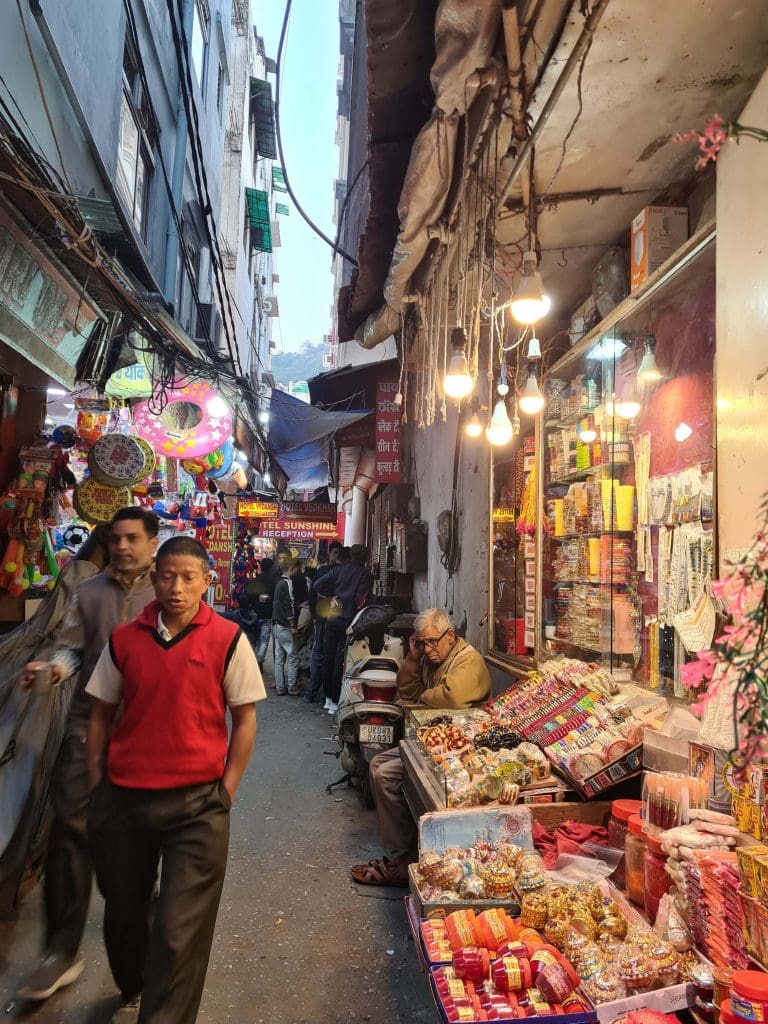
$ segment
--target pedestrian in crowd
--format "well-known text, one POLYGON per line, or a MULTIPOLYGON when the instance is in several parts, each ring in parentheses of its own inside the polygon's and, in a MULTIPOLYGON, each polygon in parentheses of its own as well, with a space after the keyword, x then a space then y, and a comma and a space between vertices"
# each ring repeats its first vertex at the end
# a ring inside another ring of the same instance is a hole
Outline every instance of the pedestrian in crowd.
POLYGON ((369 556, 367 547, 357 544, 351 547, 349 561, 341 563, 315 583, 315 589, 318 594, 331 599, 329 613, 325 628, 323 662, 323 686, 326 698, 325 709, 330 714, 336 714, 341 690, 346 633, 348 626, 369 595, 372 587, 372 577, 367 567, 369 556))
POLYGON ((158 541, 159 520, 153 512, 133 506, 117 512, 109 527, 109 567, 78 587, 62 625, 58 648, 47 663, 33 662, 26 666, 24 681, 30 683, 41 664, 49 665, 54 684, 78 673, 66 722, 65 735, 53 773, 51 792, 53 818, 44 865, 45 951, 40 963, 24 982, 18 993, 21 998, 42 1000, 79 978, 85 963, 78 953, 88 913, 92 883, 92 867, 87 838, 87 818, 89 791, 85 744, 91 703, 84 689, 113 628, 134 618, 154 596, 150 575, 158 541))
POLYGON ((309 594, 309 607, 314 623, 314 635, 310 660, 310 674, 304 698, 309 703, 313 703, 317 699, 322 687, 323 641, 329 608, 328 599, 319 597, 315 587, 316 582, 338 565, 343 545, 337 540, 333 540, 328 547, 328 561, 318 566, 309 594))
MULTIPOLYGON (((484 659, 477 650, 458 636, 446 612, 431 608, 416 616, 408 654, 401 665, 397 675, 398 699, 440 709, 463 709, 486 700, 491 692, 491 681, 484 659)), ((388 854, 352 868, 352 880, 366 885, 408 885, 408 864, 417 859, 417 830, 403 793, 403 768, 398 745, 374 757, 370 765, 370 779, 382 842, 390 850, 388 854)))
POLYGON ((124 1000, 112 1024, 194 1024, 203 990, 228 855, 230 807, 251 755, 256 733, 255 702, 266 696, 258 664, 250 644, 236 624, 215 613, 203 600, 210 583, 207 550, 197 540, 177 536, 162 544, 151 576, 156 596, 137 619, 115 630, 97 663, 86 689, 93 702, 88 730, 87 757, 92 794, 88 818, 89 836, 98 883, 105 900, 104 934, 110 965, 124 1000), (161 859, 162 873, 155 907, 155 881, 161 859), (233 723, 228 741, 227 708, 233 723))
POLYGON ((273 559, 266 557, 261 560, 259 574, 248 582, 245 591, 245 599, 249 610, 255 617, 255 625, 252 625, 249 637, 252 641, 260 668, 263 669, 272 633, 273 598, 276 581, 274 570, 275 564, 273 559))
POLYGON ((288 694, 295 696, 299 694, 298 679, 298 656, 294 620, 295 613, 292 592, 291 577, 295 560, 289 552, 279 552, 278 557, 278 566, 281 572, 275 587, 273 601, 273 630, 275 689, 278 695, 288 694))
POLYGON ((88 534, 76 554, 62 568, 52 591, 45 596, 32 616, 0 639, 0 762, 3 766, 0 783, 0 904, 9 905, 15 903, 18 886, 28 872, 35 872, 44 853, 45 813, 48 807, 51 775, 62 743, 72 691, 70 684, 50 687, 50 693, 41 697, 19 686, 19 677, 30 660, 46 661, 59 646, 67 611, 80 584, 103 570, 108 563, 109 531, 107 525, 98 525, 88 534), (24 757, 10 756, 17 746, 25 748, 24 757))
POLYGON ((301 694, 305 691, 300 682, 308 679, 310 667, 312 628, 312 617, 309 608, 309 583, 305 571, 304 564, 301 560, 297 559, 292 570, 290 579, 291 595, 294 611, 292 629, 298 664, 297 686, 301 694))

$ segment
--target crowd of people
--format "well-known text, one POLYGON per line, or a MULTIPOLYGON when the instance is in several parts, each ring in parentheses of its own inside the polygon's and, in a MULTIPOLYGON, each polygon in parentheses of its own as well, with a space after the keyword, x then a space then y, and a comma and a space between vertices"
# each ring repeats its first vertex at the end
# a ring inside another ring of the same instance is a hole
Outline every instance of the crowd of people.
POLYGON ((240 596, 238 609, 230 613, 250 639, 262 669, 272 640, 274 659, 274 682, 269 684, 278 694, 301 697, 310 704, 324 696, 324 709, 331 715, 336 713, 341 688, 347 627, 371 593, 372 577, 368 567, 368 552, 364 545, 343 546, 339 541, 331 541, 326 558, 311 574, 288 548, 278 552, 275 560, 262 558, 259 572, 246 586, 240 596))
MULTIPOLYGON (((201 1000, 227 861, 230 811, 256 737, 256 703, 267 696, 262 670, 273 642, 275 694, 325 701, 323 708, 335 715, 341 691, 347 628, 373 591, 366 547, 332 542, 325 561, 310 575, 289 549, 261 561, 260 570, 243 589, 237 610, 218 616, 205 601, 211 578, 209 553, 198 541, 179 535, 158 546, 159 519, 150 511, 128 507, 95 532, 32 621, 3 642, 20 693, 39 694, 41 677, 54 694, 47 703, 56 761, 41 764, 31 794, 50 788, 53 815, 43 863, 45 942, 43 957, 17 992, 22 999, 43 1000, 80 977, 86 963, 80 952, 94 875, 104 898, 104 943, 121 999, 112 1024, 152 1024, 195 1020, 201 1000)), ((397 675, 398 700, 439 708, 465 708, 488 698, 491 682, 482 656, 458 635, 445 611, 429 609, 417 616, 407 652, 397 675)), ((406 885, 408 863, 416 858, 416 829, 402 793, 402 764, 397 745, 372 760, 370 777, 385 855, 352 868, 352 880, 365 885, 406 885)), ((16 830, 31 845, 29 824, 16 830)))

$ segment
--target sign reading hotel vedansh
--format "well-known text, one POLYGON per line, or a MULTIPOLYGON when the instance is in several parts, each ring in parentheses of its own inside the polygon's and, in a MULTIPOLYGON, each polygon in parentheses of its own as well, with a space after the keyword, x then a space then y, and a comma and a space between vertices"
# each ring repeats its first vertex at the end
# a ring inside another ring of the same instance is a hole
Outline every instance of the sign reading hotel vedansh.
POLYGON ((401 483, 401 408, 395 404, 394 400, 398 390, 398 380, 393 379, 378 381, 376 393, 375 434, 375 477, 378 483, 401 483))

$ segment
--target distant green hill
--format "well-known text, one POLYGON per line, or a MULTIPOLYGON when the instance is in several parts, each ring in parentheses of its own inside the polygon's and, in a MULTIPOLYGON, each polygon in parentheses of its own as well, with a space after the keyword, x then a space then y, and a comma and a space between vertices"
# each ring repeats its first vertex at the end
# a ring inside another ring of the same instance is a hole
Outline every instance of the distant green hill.
POLYGON ((299 351, 289 351, 273 355, 271 361, 272 372, 277 382, 287 384, 292 381, 307 380, 318 374, 322 371, 322 358, 324 347, 323 343, 314 344, 307 341, 299 351))

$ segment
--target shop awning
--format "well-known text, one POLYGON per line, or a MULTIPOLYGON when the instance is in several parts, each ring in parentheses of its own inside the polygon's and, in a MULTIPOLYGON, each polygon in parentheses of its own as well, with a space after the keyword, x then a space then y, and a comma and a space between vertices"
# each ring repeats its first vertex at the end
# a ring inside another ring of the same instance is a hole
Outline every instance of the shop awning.
POLYGON ((263 252, 272 252, 272 239, 268 197, 267 192, 246 187, 245 192, 249 223, 251 230, 251 245, 253 249, 263 252))
POLYGON ((255 144, 258 155, 272 159, 277 158, 274 118, 274 107, 271 84, 267 81, 252 77, 250 81, 251 88, 250 101, 250 118, 254 126, 255 144))

